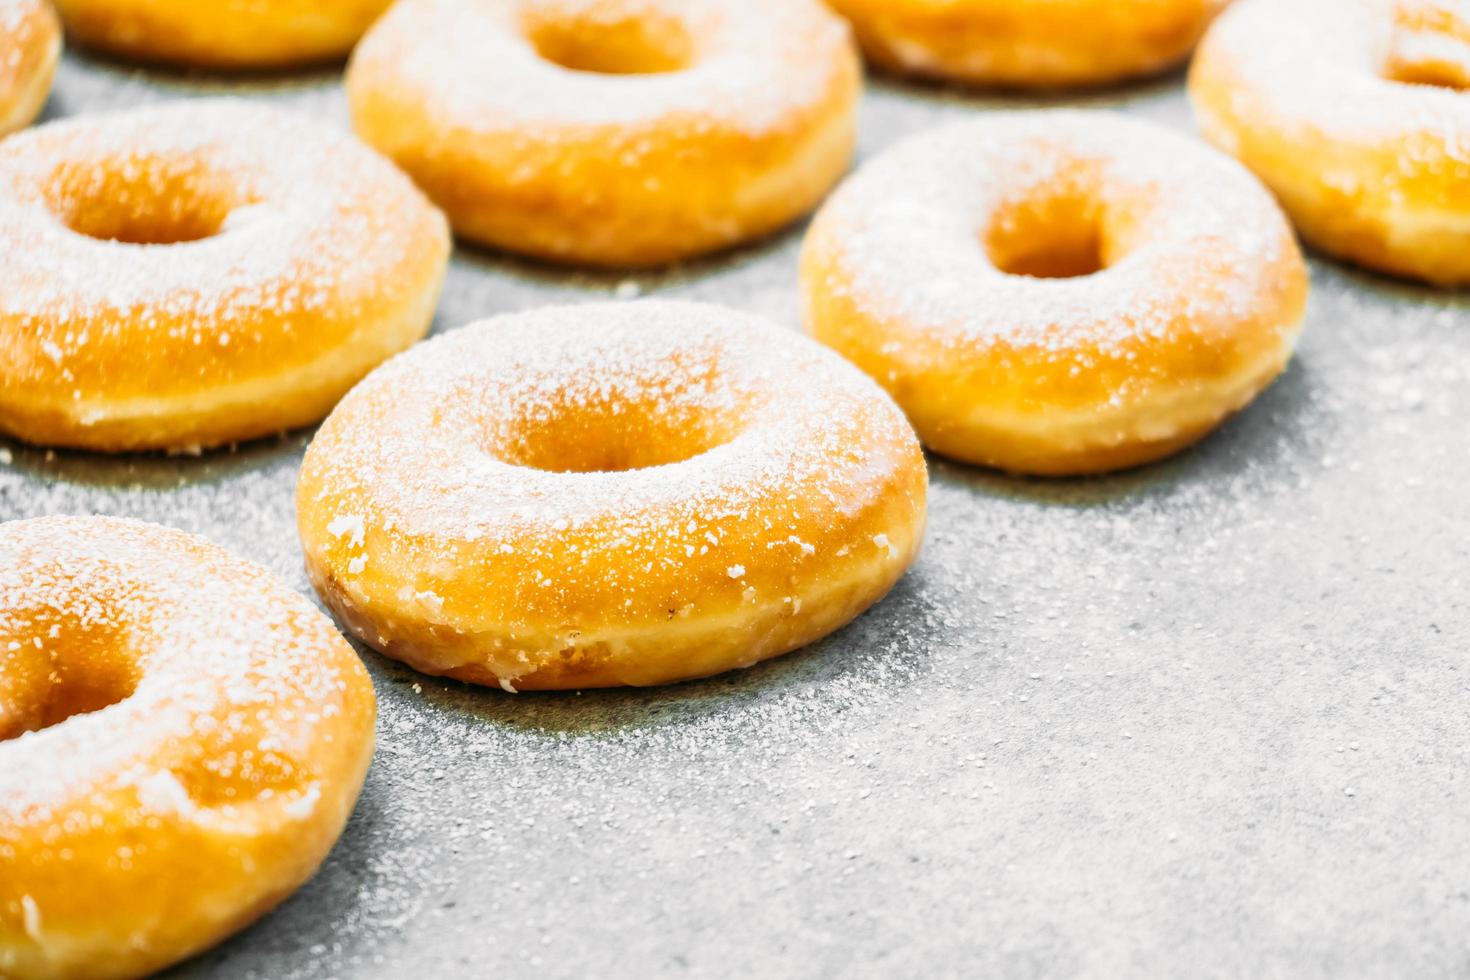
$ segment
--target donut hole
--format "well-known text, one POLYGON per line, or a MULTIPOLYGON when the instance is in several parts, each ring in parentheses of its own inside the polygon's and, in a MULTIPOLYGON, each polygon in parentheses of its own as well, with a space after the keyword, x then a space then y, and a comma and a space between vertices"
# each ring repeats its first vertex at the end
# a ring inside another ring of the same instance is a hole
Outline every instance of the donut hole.
POLYGON ((1451 6, 1430 0, 1430 2, 1399 3, 1395 9, 1396 28, 1381 73, 1388 81, 1404 84, 1437 87, 1459 92, 1470 89, 1470 23, 1451 6))
POLYGON ((232 210, 240 203, 230 187, 207 169, 187 161, 145 159, 128 161, 126 165, 67 166, 57 171, 46 190, 52 211, 70 230, 94 239, 140 245, 167 245, 198 241, 218 234, 232 210))
POLYGON ((115 656, 63 658, 56 666, 56 680, 52 687, 41 718, 41 728, 50 727, 78 715, 91 713, 122 702, 133 694, 138 680, 136 666, 128 659, 115 656))
POLYGON ((1458 92, 1470 90, 1470 58, 1463 62, 1445 59, 1423 59, 1411 60, 1395 58, 1391 60, 1383 75, 1389 81, 1401 84, 1434 87, 1458 92))
POLYGON ((522 399, 522 410, 492 434, 490 452, 507 463, 545 471, 571 473, 622 472, 674 464, 696 457, 732 440, 739 432, 734 410, 718 410, 697 392, 689 389, 674 393, 627 393, 615 389, 589 397, 570 386, 549 397, 522 399))
POLYGON ((1108 266, 1108 258, 1100 207, 1094 199, 1077 195, 1035 197, 1015 203, 1001 210, 983 236, 983 243, 991 261, 1001 271, 1011 275, 1050 279, 1076 278, 1096 274, 1108 266))
POLYGON ((0 685, 0 741, 58 725, 73 717, 96 712, 126 700, 135 692, 140 676, 137 662, 109 631, 86 631, 78 635, 68 635, 71 631, 63 629, 14 641, 6 640, 2 645, 18 644, 0 663, 4 676, 0 685))
POLYGON ((657 74, 680 71, 689 67, 694 58, 694 42, 688 27, 680 19, 646 11, 632 13, 617 3, 586 5, 578 11, 557 10, 554 5, 529 5, 522 11, 522 27, 525 36, 543 59, 571 71, 615 75, 657 74))

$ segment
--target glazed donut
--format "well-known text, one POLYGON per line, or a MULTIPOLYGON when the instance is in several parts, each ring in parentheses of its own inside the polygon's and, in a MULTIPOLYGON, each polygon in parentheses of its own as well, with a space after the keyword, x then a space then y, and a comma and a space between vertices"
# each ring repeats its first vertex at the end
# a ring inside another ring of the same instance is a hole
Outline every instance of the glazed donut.
POLYGON ((1381 271, 1444 285, 1470 284, 1470 91, 1470 6, 1438 0, 1244 0, 1211 30, 1193 66, 1189 89, 1205 137, 1245 162, 1275 193, 1307 242, 1331 255, 1381 271))
POLYGON ((828 5, 851 22, 865 55, 876 65, 893 72, 979 85, 1032 89, 1096 86, 1161 72, 1182 63, 1227 0, 900 0, 827 0, 828 5))
POLYGON ((354 53, 346 82, 355 126, 364 138, 396 160, 447 213, 457 233, 475 242, 555 262, 604 267, 646 267, 677 261, 768 234, 810 210, 843 174, 853 152, 860 67, 844 24, 813 0, 509 0, 493 4, 461 0, 403 0, 377 24, 354 53))
POLYGON ((511 690, 649 685, 702 677, 779 655, 829 634, 878 600, 913 561, 922 537, 927 480, 921 449, 898 408, 867 378, 818 345, 745 314, 706 305, 650 301, 544 309, 480 322, 427 342, 387 363, 356 388, 329 418, 306 453, 297 493, 299 527, 312 582, 342 624, 373 648, 424 671, 511 690))
POLYGON ((61 50, 61 29, 54 12, 45 0, 0 0, 0 137, 30 124, 40 112, 48 96, 61 50))
POLYGON ((1152 461, 1193 442, 1249 401, 1284 368, 1301 325, 1308 285, 1304 263, 1286 222, 1264 189, 1233 160, 1162 129, 1106 113, 1041 112, 998 115, 929 132, 906 141, 864 167, 829 200, 811 226, 801 259, 805 322, 810 332, 876 378, 904 408, 926 446, 956 459, 1023 473, 1058 475, 1099 472, 1152 461))
POLYGON ((369 368, 422 336, 429 324, 447 262, 449 239, 444 219, 391 164, 346 136, 327 135, 307 120, 234 102, 203 101, 44 125, 0 142, 0 429, 27 441, 109 451, 153 449, 188 450, 256 437, 317 421, 369 368))
POLYGON ((264 914, 308 879, 333 846, 358 796, 372 754, 375 704, 372 686, 356 654, 318 610, 263 569, 197 537, 141 522, 99 518, 48 518, 0 525, 0 975, 10 980, 131 977, 153 971, 199 951, 264 914))
POLYGON ((274 68, 328 61, 344 57, 372 23, 393 0, 214 0, 54 0, 69 33, 85 46, 138 61, 228 70, 274 68))

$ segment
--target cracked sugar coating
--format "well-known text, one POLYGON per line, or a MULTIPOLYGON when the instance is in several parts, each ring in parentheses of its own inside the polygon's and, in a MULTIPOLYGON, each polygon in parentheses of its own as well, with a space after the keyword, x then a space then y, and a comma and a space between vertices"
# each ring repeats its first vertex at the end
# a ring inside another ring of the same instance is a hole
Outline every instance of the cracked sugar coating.
POLYGON ((465 0, 406 0, 380 20, 355 52, 346 82, 357 132, 396 160, 448 213, 458 234, 482 243, 558 262, 606 267, 662 265, 769 233, 812 208, 844 172, 851 158, 861 73, 846 24, 814 0, 510 0, 494 4, 465 0))
POLYGON ((393 166, 356 141, 294 116, 229 100, 191 102, 55 123, 16 136, 0 150, 0 371, 0 427, 29 441, 103 449, 192 448, 259 436, 317 420, 370 368, 426 331, 447 261, 448 237, 443 219, 393 166))
POLYGON ((263 569, 196 537, 145 523, 103 518, 47 518, 0 525, 0 974, 14 978, 132 976, 165 966, 223 937, 269 909, 310 875, 336 840, 358 794, 373 747, 374 696, 361 662, 323 615, 263 569))
POLYGON ((515 688, 576 687, 661 683, 744 666, 812 641, 855 616, 887 591, 912 560, 922 535, 927 474, 918 445, 897 407, 872 383, 826 350, 750 315, 706 305, 647 301, 554 308, 483 321, 426 343, 384 365, 344 400, 309 449, 298 489, 298 520, 313 582, 343 623, 372 646, 429 672, 515 688))
POLYGON ((1155 459, 1191 442, 1251 399, 1285 364, 1299 329, 1307 292, 1307 273, 1288 226, 1264 188, 1229 158, 1160 128, 1106 113, 1048 112, 1003 114, 927 132, 890 150, 847 181, 821 210, 804 243, 802 275, 807 329, 870 373, 902 404, 928 446, 966 461, 1044 474, 1095 472, 1155 459))
POLYGON ((1470 8, 1436 0, 1244 0, 1211 30, 1191 71, 1190 93, 1202 131, 1213 142, 1240 159, 1274 191, 1306 240, 1335 256, 1378 270, 1446 285, 1470 283, 1470 253, 1464 246, 1464 228, 1470 217, 1470 47, 1470 8))
POLYGON ((0 0, 0 137, 28 125, 40 111, 47 98, 59 58, 62 42, 60 25, 47 0, 0 0))

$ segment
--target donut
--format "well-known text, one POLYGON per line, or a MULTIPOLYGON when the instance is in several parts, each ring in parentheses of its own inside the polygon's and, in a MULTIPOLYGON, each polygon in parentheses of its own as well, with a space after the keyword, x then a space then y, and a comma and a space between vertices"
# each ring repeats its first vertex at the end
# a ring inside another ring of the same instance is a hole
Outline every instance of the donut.
POLYGON ((331 61, 345 57, 374 20, 391 4, 392 0, 212 0, 54 0, 69 33, 82 45, 135 61, 226 70, 278 68, 331 61))
POLYGON ((135 977, 193 954, 261 916, 304 882, 325 858, 354 806, 372 754, 375 704, 372 686, 357 656, 324 615, 265 570, 193 535, 131 520, 61 517, 0 524, 0 975, 12 980, 135 977))
POLYGON ((660 684, 715 674, 791 651, 835 630, 881 598, 915 558, 923 532, 927 477, 920 446, 898 408, 868 378, 809 340, 743 313, 701 304, 648 301, 549 308, 492 318, 443 335, 391 360, 354 389, 323 425, 306 454, 297 491, 298 524, 311 580, 340 623, 370 646, 425 672, 514 691, 660 684))
POLYGON ((0 142, 0 372, 0 430, 30 442, 106 451, 161 449, 185 451, 262 436, 320 420, 346 390, 384 358, 416 341, 428 328, 447 262, 449 234, 442 216, 386 161, 348 136, 329 135, 307 120, 237 102, 204 100, 42 125, 0 142))
POLYGON ((373 28, 353 54, 346 83, 354 125, 364 139, 391 157, 445 210, 457 234, 477 243, 557 263, 629 269, 667 264, 769 234, 809 211, 844 173, 853 152, 861 67, 844 24, 814 0, 507 0, 495 4, 460 0, 402 0, 373 28))
POLYGON ((61 29, 55 13, 45 0, 0 0, 0 137, 29 125, 40 112, 48 96, 61 50, 61 29))
POLYGON ((1228 157, 1158 127, 1108 113, 1052 112, 1001 114, 921 133, 875 159, 839 188, 812 223, 800 259, 806 329, 878 380, 904 409, 927 447, 958 460, 1021 473, 1053 475, 1096 473, 1157 460, 1196 440, 1248 402, 1284 369, 1300 328, 1308 289, 1304 262, 1283 216, 1258 181, 1228 157))
POLYGON ((1191 70, 1189 90, 1201 131, 1213 143, 1240 159, 1272 189, 1309 245, 1333 256, 1381 272, 1447 286, 1470 284, 1470 70, 1470 7, 1441 0, 1244 0, 1210 31, 1191 70))
POLYGON ((1034 89, 1098 86, 1162 72, 1184 61, 1211 21, 1230 0, 916 0, 827 0, 828 5, 851 22, 864 54, 875 65, 891 72, 983 86, 1034 89))

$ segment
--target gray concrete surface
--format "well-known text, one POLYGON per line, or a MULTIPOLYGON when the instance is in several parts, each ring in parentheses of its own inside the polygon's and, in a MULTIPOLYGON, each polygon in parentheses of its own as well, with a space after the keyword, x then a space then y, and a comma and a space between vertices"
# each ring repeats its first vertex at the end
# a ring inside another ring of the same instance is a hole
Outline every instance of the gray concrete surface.
MULTIPOLYGON (((1455 976, 1470 973, 1470 719, 1467 715, 1470 316, 1464 300, 1317 263, 1309 327, 1294 367, 1254 407, 1195 450, 1158 466, 1100 481, 1027 482, 933 460, 931 531, 923 558, 887 602, 817 647, 743 673, 660 691, 519 697, 433 680, 367 653, 382 704, 378 755, 356 815, 322 873, 270 917, 175 973, 178 977, 367 978, 478 976, 1455 976)), ((84 512, 132 515, 200 532, 269 566, 306 591, 292 519, 293 479, 307 434, 192 460, 113 460, 4 445, 13 461, 0 467, 0 518, 84 512)), ((233 86, 67 59, 50 112, 56 116, 231 89, 343 122, 342 95, 331 73, 233 86)), ((453 266, 437 329, 503 310, 613 294, 622 278, 574 276, 464 250, 453 266)), ((767 245, 681 271, 630 280, 646 293, 720 300, 794 324, 796 231, 767 245)), ((864 154, 937 121, 1019 103, 876 83, 864 106, 864 154)), ((1178 78, 1087 102, 1189 126, 1178 78)))

